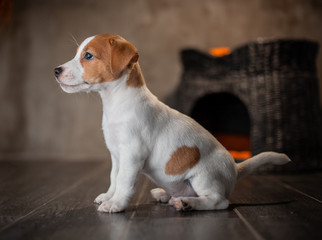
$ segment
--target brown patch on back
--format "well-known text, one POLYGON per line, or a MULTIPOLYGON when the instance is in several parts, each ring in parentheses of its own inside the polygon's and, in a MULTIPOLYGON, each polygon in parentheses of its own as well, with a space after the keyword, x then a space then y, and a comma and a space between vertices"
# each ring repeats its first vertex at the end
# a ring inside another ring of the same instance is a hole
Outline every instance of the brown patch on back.
POLYGON ((173 153, 172 154, 170 159, 167 163, 165 169, 165 173, 168 175, 178 175, 182 174, 189 169, 193 168, 200 160, 200 151, 198 147, 192 147, 184 146, 179 148, 173 153))
POLYGON ((144 78, 141 71, 139 64, 137 63, 134 67, 130 74, 128 79, 127 80, 126 84, 130 87, 134 88, 138 88, 144 85, 145 83, 144 78))

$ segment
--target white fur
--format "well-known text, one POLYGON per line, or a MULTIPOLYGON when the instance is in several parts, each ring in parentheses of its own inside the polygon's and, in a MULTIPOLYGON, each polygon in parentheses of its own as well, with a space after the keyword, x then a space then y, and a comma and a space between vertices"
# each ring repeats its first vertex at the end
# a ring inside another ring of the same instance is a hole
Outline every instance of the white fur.
POLYGON ((239 167, 229 153, 210 133, 189 117, 184 115, 160 102, 144 85, 139 88, 131 88, 126 83, 129 74, 125 74, 117 80, 89 86, 83 86, 82 72, 79 62, 79 51, 93 38, 88 38, 81 46, 75 58, 69 62, 63 65, 66 72, 62 81, 75 85, 80 84, 76 87, 62 87, 65 92, 72 92, 88 90, 99 91, 103 104, 103 118, 102 125, 106 144, 111 153, 112 167, 110 176, 111 182, 108 192, 100 194, 94 201, 101 204, 97 210, 105 212, 120 212, 126 208, 135 190, 135 183, 139 174, 144 173, 161 188, 152 190, 152 195, 159 201, 166 202, 170 199, 169 203, 180 210, 191 209, 203 210, 218 209, 224 209, 228 207, 228 198, 232 192, 239 174, 248 173, 260 165, 272 162, 277 158, 280 165, 290 161, 286 156, 275 153, 265 153, 264 160, 261 155, 253 160, 247 161, 239 167), (201 159, 197 165, 180 175, 166 175, 165 167, 173 152, 183 146, 192 147, 196 146, 200 149, 201 159))

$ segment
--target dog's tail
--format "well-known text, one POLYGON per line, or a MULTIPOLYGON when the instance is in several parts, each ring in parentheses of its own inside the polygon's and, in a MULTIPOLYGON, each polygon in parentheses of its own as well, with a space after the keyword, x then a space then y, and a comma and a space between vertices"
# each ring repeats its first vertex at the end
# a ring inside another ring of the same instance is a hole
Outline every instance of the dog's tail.
POLYGON ((237 164, 238 177, 237 178, 239 179, 249 174, 254 171, 258 168, 264 165, 270 164, 279 165, 283 165, 287 163, 291 162, 287 155, 274 152, 263 152, 248 159, 242 162, 237 164))

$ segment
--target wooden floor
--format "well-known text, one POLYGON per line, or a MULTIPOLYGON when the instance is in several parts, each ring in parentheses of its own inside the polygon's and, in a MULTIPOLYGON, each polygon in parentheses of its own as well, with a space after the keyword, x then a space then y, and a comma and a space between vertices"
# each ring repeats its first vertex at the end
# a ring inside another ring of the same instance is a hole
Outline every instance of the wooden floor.
POLYGON ((240 181, 231 197, 231 204, 228 210, 215 211, 178 212, 170 206, 154 202, 150 196, 148 191, 155 186, 144 177, 140 178, 137 188, 137 192, 129 208, 123 213, 113 214, 99 213, 93 201, 98 194, 106 190, 109 182, 107 162, 27 162, 12 161, 8 162, 0 162, 0 239, 57 239, 61 240, 68 239, 150 239, 155 240, 186 239, 223 239, 227 240, 238 239, 280 239, 284 240, 293 239, 322 239, 322 173, 318 173, 290 175, 282 175, 251 176, 240 181))

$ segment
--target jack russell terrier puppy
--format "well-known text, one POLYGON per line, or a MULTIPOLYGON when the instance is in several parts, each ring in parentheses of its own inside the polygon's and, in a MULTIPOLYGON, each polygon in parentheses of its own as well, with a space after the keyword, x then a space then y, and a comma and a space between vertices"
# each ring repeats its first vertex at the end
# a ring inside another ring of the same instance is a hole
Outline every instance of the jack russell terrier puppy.
POLYGON ((147 88, 138 61, 139 55, 137 49, 129 42, 117 35, 111 34, 103 34, 90 37, 81 43, 74 58, 54 70, 55 77, 63 90, 68 93, 96 91, 100 94, 103 104, 103 115, 102 126, 107 147, 111 154, 112 167, 110 175, 110 186, 107 192, 97 196, 94 203, 99 203, 98 211, 110 213, 124 211, 135 191, 135 184, 139 174, 144 173, 161 188, 151 190, 152 197, 160 202, 172 204, 177 210, 205 210, 226 209, 229 204, 228 199, 233 190, 237 180, 265 164, 283 165, 291 161, 286 155, 273 152, 264 152, 238 164, 234 160, 228 151, 206 130, 191 118, 178 112, 159 101, 147 88))

